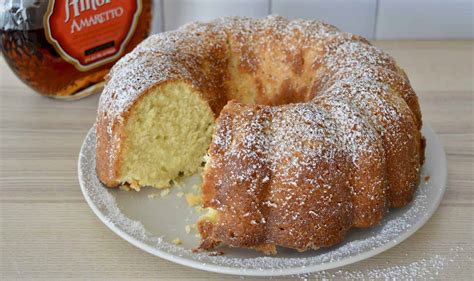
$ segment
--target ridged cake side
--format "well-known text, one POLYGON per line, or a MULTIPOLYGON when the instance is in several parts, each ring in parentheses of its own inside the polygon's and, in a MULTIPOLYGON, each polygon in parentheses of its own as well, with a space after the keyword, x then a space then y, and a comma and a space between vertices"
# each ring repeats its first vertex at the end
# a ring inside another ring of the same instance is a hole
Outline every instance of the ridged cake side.
MULTIPOLYGON (((292 34, 292 22, 277 20, 278 24, 262 24, 250 32, 247 25, 235 31, 231 45, 243 46, 239 58, 247 58, 241 71, 250 73, 258 92, 265 93, 265 88, 280 94, 284 91, 275 91, 274 84, 268 77, 291 77, 285 93, 289 102, 305 102, 280 106, 246 105, 232 102, 224 108, 219 117, 209 153, 210 159, 205 169, 203 190, 204 206, 218 210, 213 222, 201 221, 200 230, 203 237, 201 248, 210 249, 221 243, 232 246, 253 248, 273 254, 278 246, 293 248, 301 251, 334 245, 340 242, 351 227, 370 227, 379 222, 389 207, 401 207, 409 202, 418 183, 424 148, 420 131, 421 115, 417 99, 404 73, 390 56, 369 44, 365 39, 329 28, 326 32, 311 32, 313 26, 325 27, 319 24, 298 26, 302 31, 295 46, 281 43, 289 39, 278 34, 292 34), (287 61, 278 56, 278 46, 287 47, 300 55, 299 69, 305 69, 305 73, 286 68, 287 61), (313 77, 303 88, 298 86, 299 73, 313 77), (272 42, 272 45, 261 44, 258 40, 272 42), (302 42, 309 42, 314 48, 306 47, 302 42), (257 42, 247 47, 246 41, 257 42)), ((259 103, 274 105, 283 99, 263 94, 259 96, 268 99, 259 103)))

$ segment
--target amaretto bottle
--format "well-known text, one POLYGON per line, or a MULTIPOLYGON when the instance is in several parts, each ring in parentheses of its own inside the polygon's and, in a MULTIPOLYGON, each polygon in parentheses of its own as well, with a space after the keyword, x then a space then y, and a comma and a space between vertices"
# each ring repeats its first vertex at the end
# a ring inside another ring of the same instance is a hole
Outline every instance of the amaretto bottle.
POLYGON ((151 23, 152 0, 5 0, 4 6, 0 8, 0 48, 7 63, 20 79, 40 94, 50 97, 65 99, 77 99, 99 91, 103 84, 104 77, 113 64, 122 56, 133 49, 138 43, 148 36, 151 23))

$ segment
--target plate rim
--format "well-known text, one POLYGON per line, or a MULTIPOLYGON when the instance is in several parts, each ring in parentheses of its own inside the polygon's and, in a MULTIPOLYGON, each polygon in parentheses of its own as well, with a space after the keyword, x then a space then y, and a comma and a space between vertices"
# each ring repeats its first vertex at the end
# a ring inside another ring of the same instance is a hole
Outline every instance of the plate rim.
POLYGON ((138 240, 124 232, 111 222, 97 207, 93 202, 86 189, 83 174, 81 168, 81 156, 85 146, 87 138, 95 128, 95 124, 88 131, 81 146, 77 167, 78 171, 78 175, 81 191, 87 203, 99 220, 117 235, 134 246, 150 254, 178 264, 196 269, 217 273, 246 276, 283 276, 315 272, 337 268, 364 260, 372 257, 390 249, 407 239, 419 230, 422 226, 426 224, 437 210, 445 194, 447 181, 447 164, 446 153, 442 144, 438 136, 427 122, 423 122, 423 129, 429 132, 432 137, 429 139, 440 152, 441 157, 438 164, 443 172, 442 175, 442 183, 440 187, 440 191, 433 205, 432 212, 424 216, 406 231, 396 238, 382 245, 368 251, 363 252, 353 257, 345 258, 337 261, 308 266, 303 266, 290 268, 274 269, 252 269, 221 266, 198 261, 175 255, 159 249, 153 248, 146 244, 138 240))

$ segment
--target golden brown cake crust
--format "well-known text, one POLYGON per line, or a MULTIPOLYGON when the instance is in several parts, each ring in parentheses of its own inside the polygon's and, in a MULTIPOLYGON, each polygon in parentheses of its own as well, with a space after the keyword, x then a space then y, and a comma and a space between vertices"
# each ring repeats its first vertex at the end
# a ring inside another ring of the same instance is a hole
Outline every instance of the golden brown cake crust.
POLYGON ((175 81, 184 81, 199 92, 208 103, 213 111, 217 114, 226 103, 224 84, 223 80, 226 76, 227 48, 225 41, 225 33, 211 25, 202 24, 187 29, 164 33, 151 37, 144 41, 132 52, 128 54, 116 63, 106 78, 107 82, 100 99, 96 123, 97 141, 96 151, 97 173, 101 181, 108 187, 116 187, 120 184, 121 158, 121 147, 126 137, 124 129, 131 109, 140 99, 153 90, 175 81), (215 42, 211 46, 210 42, 215 42))
POLYGON ((152 89, 177 81, 184 81, 206 100, 218 119, 209 153, 210 158, 204 174, 203 197, 204 207, 216 208, 218 215, 216 224, 205 220, 199 223, 203 249, 212 249, 221 243, 236 247, 247 247, 273 254, 278 246, 304 250, 330 246, 340 242, 351 227, 367 227, 377 224, 390 207, 402 207, 410 201, 417 185, 424 152, 424 140, 421 135, 422 118, 418 100, 404 72, 389 55, 374 47, 364 37, 342 32, 333 26, 316 21, 300 20, 290 21, 280 17, 269 16, 263 19, 240 18, 236 17, 218 19, 209 23, 192 23, 176 31, 159 34, 148 39, 118 62, 111 71, 99 105, 97 124, 97 172, 102 182, 111 188, 120 184, 121 146, 126 136, 124 130, 130 108, 152 89))

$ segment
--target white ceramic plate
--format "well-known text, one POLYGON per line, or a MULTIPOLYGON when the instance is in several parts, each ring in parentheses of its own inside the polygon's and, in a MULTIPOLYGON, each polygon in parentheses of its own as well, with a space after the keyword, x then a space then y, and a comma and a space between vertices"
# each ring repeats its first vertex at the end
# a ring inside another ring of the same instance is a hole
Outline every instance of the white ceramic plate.
POLYGON ((331 248, 301 253, 286 249, 279 249, 277 256, 271 257, 249 250, 224 248, 224 256, 210 256, 205 253, 192 253, 192 249, 198 245, 199 238, 195 237, 195 230, 187 234, 184 226, 196 223, 200 215, 186 204, 184 197, 178 198, 175 193, 193 191, 192 186, 200 183, 200 176, 196 175, 184 180, 181 187, 172 188, 170 193, 163 197, 149 198, 148 194, 158 194, 160 190, 145 187, 141 192, 128 192, 117 189, 107 189, 98 180, 95 170, 95 128, 90 130, 80 151, 78 170, 80 185, 85 198, 91 208, 103 223, 119 236, 139 248, 156 256, 187 266, 203 270, 229 274, 263 276, 297 274, 330 269, 353 263, 378 254, 398 244, 414 233, 432 216, 439 204, 445 191, 447 172, 445 153, 437 137, 430 127, 425 124, 422 131, 427 140, 426 159, 422 172, 420 183, 412 203, 403 208, 391 210, 384 218, 380 225, 369 229, 355 229, 349 233, 343 243, 331 248), (169 242, 178 237, 183 243, 177 246, 169 242), (425 181, 425 176, 429 176, 429 180, 425 181))

